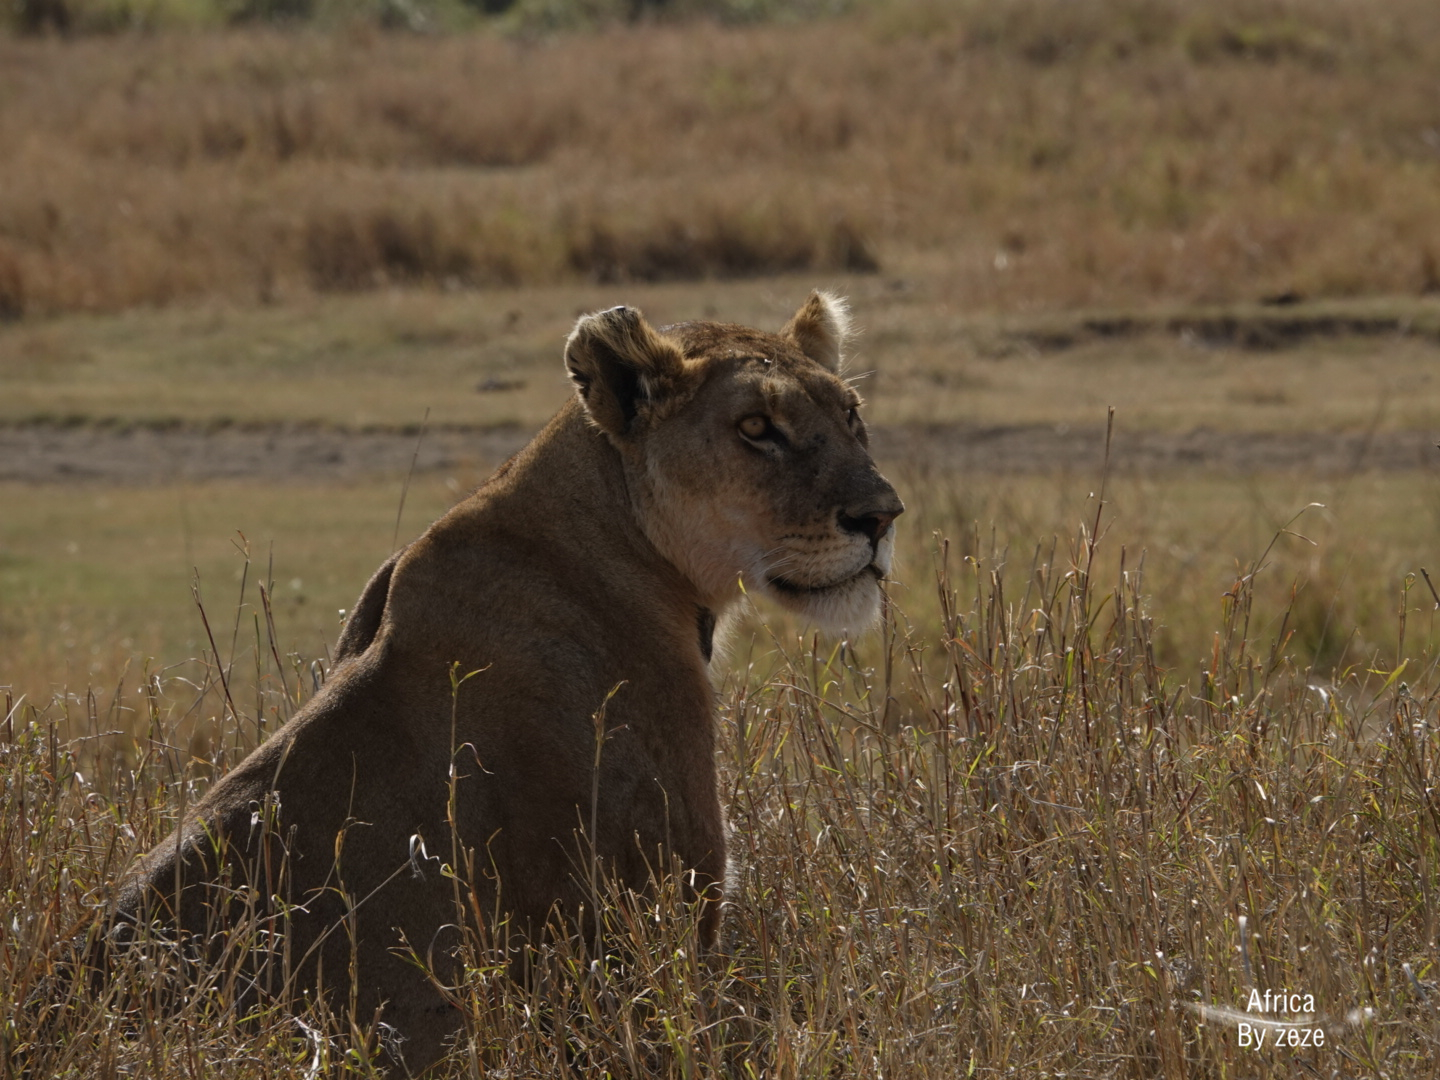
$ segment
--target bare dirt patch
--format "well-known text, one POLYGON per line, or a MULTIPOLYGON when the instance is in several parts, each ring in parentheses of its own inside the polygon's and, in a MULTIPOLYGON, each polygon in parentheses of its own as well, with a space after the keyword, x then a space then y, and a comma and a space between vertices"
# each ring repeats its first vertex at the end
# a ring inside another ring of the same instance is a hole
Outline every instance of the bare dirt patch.
MULTIPOLYGON (((354 431, 314 426, 180 427, 27 425, 0 426, 0 480, 45 483, 108 481, 123 485, 148 485, 184 480, 251 478, 278 482, 351 481, 415 469, 427 472, 491 467, 520 449, 534 433, 522 427, 433 429, 421 435, 404 431, 354 431)), ((1436 432, 1425 430, 1358 432, 1240 432, 1199 429, 1185 433, 1117 430, 1110 445, 1110 469, 1120 473, 1142 473, 1187 467, 1235 473, 1289 471, 1328 475, 1357 471, 1428 469, 1440 466, 1436 432)), ((871 439, 881 460, 928 464, 949 469, 1031 474, 1102 469, 1105 459, 1104 428, 1037 425, 993 426, 948 424, 874 428, 871 439)))
POLYGON ((261 425, 217 428, 29 424, 0 427, 0 479, 41 483, 112 481, 129 486, 189 480, 256 478, 278 481, 351 480, 409 470, 413 461, 417 470, 431 471, 500 462, 530 440, 534 432, 516 427, 429 430, 422 434, 400 431, 349 431, 302 425, 261 425))
MULTIPOLYGON (((1359 432, 1289 432, 1225 431, 1202 428, 1186 432, 1114 431, 1108 460, 1112 471, 1130 474, 1186 468, 1228 473, 1297 472, 1326 476, 1365 470, 1394 471, 1440 467, 1435 433, 1422 430, 1359 432)), ((942 426, 881 429, 875 433, 876 454, 883 459, 921 461, 952 469, 1036 474, 1103 469, 1106 459, 1103 427, 995 426, 942 426)))

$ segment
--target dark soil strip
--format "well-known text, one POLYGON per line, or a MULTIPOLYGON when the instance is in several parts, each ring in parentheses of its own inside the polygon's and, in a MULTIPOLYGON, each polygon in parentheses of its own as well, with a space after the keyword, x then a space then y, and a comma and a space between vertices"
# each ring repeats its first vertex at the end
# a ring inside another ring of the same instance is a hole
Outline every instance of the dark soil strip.
POLYGON ((1432 305, 1416 305, 1410 310, 1396 313, 1309 309, 1297 297, 1276 296, 1260 306, 1221 311, 1194 311, 1171 315, 1141 314, 1092 315, 1073 320, 1042 320, 1034 327, 1007 332, 1001 338, 1021 342, 1043 351, 1063 350, 1092 340, 1136 337, 1155 333, 1178 336, 1198 344, 1258 350, 1278 350, 1311 340, 1344 337, 1411 337, 1440 342, 1440 311, 1432 305))
MULTIPOLYGON (((71 481, 131 485, 230 478, 252 478, 277 482, 343 481, 407 471, 418 440, 414 433, 375 431, 349 432, 323 428, 131 428, 27 425, 0 427, 0 480, 47 483, 71 481)), ((1440 468, 1436 431, 1356 433, 1277 433, 1198 430, 1186 433, 1119 431, 1112 440, 1111 469, 1119 474, 1194 469, 1240 473, 1284 471, 1334 475, 1363 470, 1407 470, 1440 468)), ((1039 473, 1099 471, 1105 457, 1103 428, 942 426, 874 429, 872 438, 875 455, 883 462, 992 473, 1039 473)), ((514 428, 480 430, 444 429, 428 432, 421 441, 417 468, 426 471, 494 466, 523 446, 532 433, 514 428)))
POLYGON ((132 485, 229 478, 253 478, 274 481, 343 481, 408 471, 419 442, 416 470, 439 471, 471 464, 485 466, 499 463, 522 447, 534 433, 517 428, 427 431, 422 437, 406 432, 350 432, 320 427, 225 427, 221 428, 69 426, 31 424, 0 427, 0 480, 107 482, 132 485))
MULTIPOLYGON (((1113 472, 1130 474, 1190 468, 1233 473, 1282 472, 1333 475, 1369 470, 1393 471, 1440 468, 1436 431, 1274 433, 1199 429, 1188 433, 1115 431, 1111 445, 1110 466, 1113 472)), ((1098 472, 1106 460, 1103 428, 999 427, 948 426, 882 429, 873 438, 876 456, 885 460, 909 460, 931 463, 937 468, 1019 473, 1098 472)))

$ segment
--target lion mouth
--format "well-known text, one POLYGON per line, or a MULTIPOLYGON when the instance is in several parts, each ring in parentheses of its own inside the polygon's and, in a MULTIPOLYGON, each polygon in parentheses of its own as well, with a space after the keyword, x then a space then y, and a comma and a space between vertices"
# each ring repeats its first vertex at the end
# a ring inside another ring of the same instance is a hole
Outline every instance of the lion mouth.
POLYGON ((797 598, 829 593, 844 589, 869 576, 878 581, 883 581, 888 576, 892 562, 895 535, 893 527, 887 529, 874 545, 871 561, 853 573, 834 581, 822 584, 813 584, 798 582, 778 574, 766 577, 767 583, 781 594, 797 598))
POLYGON ((885 575, 883 570, 872 562, 850 576, 829 583, 817 585, 801 584, 777 575, 768 578, 768 584, 783 594, 799 597, 825 593, 843 588, 862 578, 868 574, 877 580, 883 579, 885 575))

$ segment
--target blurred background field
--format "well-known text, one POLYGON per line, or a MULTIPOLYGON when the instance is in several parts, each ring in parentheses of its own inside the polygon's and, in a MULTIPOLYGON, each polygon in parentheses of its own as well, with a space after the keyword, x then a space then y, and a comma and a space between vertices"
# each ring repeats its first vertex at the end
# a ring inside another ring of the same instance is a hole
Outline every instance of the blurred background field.
POLYGON ((1134 310, 1055 309, 1026 315, 967 308, 933 279, 814 274, 719 282, 550 286, 451 293, 385 289, 362 296, 308 297, 287 305, 246 307, 220 301, 119 313, 28 319, 0 328, 0 423, 171 426, 309 424, 342 429, 417 430, 428 409, 433 424, 485 428, 514 424, 537 430, 570 392, 559 357, 575 315, 622 301, 640 306, 658 324, 706 317, 777 328, 817 281, 848 294, 862 332, 852 345, 849 371, 867 400, 869 422, 887 426, 955 422, 995 425, 1102 424, 1111 404, 1128 430, 1387 431, 1424 429, 1440 411, 1440 300, 1424 297, 1356 298, 1276 308, 1264 305, 1164 306, 1134 310))
MULTIPOLYGON (((325 656, 362 584, 392 549, 403 476, 320 485, 230 481, 120 489, 90 485, 0 485, 6 515, 0 525, 0 585, 5 601, 0 626, 7 664, 4 682, 40 701, 61 688, 81 693, 92 684, 111 686, 127 666, 170 663, 212 651, 192 594, 195 576, 224 656, 254 657, 261 582, 270 589, 277 641, 306 661, 325 656)), ((1440 482, 1434 475, 1217 477, 1191 470, 1110 480, 1103 567, 1113 577, 1124 547, 1130 570, 1143 560, 1145 591, 1156 619, 1155 656, 1179 678, 1194 677, 1206 664, 1226 595, 1296 513, 1318 502, 1290 528, 1307 539, 1281 537, 1256 585, 1258 634, 1277 634, 1289 608, 1289 653, 1327 679, 1347 668, 1393 667, 1399 660, 1398 626, 1402 606, 1413 608, 1408 647, 1420 655, 1432 644, 1434 599, 1417 575, 1423 566, 1440 579, 1433 538, 1440 527, 1440 482), (1416 577, 1402 605, 1407 576, 1416 577)), ((908 503, 894 603, 923 631, 939 618, 933 579, 938 538, 948 537, 956 554, 971 553, 1021 575, 1040 554, 1063 553, 1076 527, 1094 516, 1099 477, 1069 473, 977 478, 905 461, 882 462, 908 503)), ((455 501, 485 470, 478 462, 458 475, 422 474, 410 487, 399 534, 402 544, 455 501)))
POLYGON ((1295 580, 1322 623, 1291 643, 1305 662, 1339 669, 1393 650, 1396 589, 1425 564, 1437 515, 1432 430, 1440 413, 1440 84, 1440 13, 1419 0, 1278 0, 941 3, 924 0, 588 1, 28 0, 9 7, 0 49, 0 646, 6 682, 31 694, 113 678, 127 661, 173 662, 201 647, 189 584, 198 567, 206 597, 231 604, 242 533, 255 559, 275 547, 277 623, 297 651, 318 656, 372 566, 475 484, 564 400, 560 347, 576 314, 625 300, 661 323, 701 317, 776 326, 813 285, 848 293, 863 328, 851 359, 886 468, 908 477, 907 565, 928 567, 936 537, 986 534, 1015 552, 1071 532, 1099 483, 1106 408, 1117 409, 1115 536, 1132 556, 1143 549, 1164 614, 1161 653, 1187 675, 1206 648, 1204 623, 1236 573, 1301 506, 1325 502, 1305 523, 1319 547, 1286 539, 1270 574, 1276 603, 1295 580), (395 528, 413 438, 421 465, 395 528))
MULTIPOLYGON (((8 694, 0 881, 14 910, 39 914, 1 938, 0 1000, 13 1005, 103 894, 119 855, 160 837, 179 806, 313 689, 347 609, 376 565, 472 488, 564 400, 561 346, 578 313, 626 301, 659 323, 706 317, 777 328, 815 285, 848 294, 861 329, 850 358, 882 463, 907 502, 888 629, 838 650, 783 619, 747 620, 719 672, 728 804, 754 847, 730 922, 738 943, 720 998, 751 1010, 724 1037, 754 1050, 759 1075, 949 1075, 964 1054, 978 1075, 1292 1076, 1294 1059, 1245 1056, 1181 1005, 1242 1005, 1249 984, 1317 988, 1343 1054, 1305 1059, 1319 1075, 1421 1075, 1436 1062, 1436 621, 1440 550, 1440 8, 1427 0, 670 0, 20 0, 0 15, 0 693, 8 694), (943 957, 894 958, 916 919, 943 957), (810 966, 747 968, 776 939, 810 966), (1244 916, 1266 935, 1237 967, 1244 916), (810 744, 832 728, 847 754, 810 744)), ((232 1075, 304 1075, 307 1049, 210 1024, 232 1075)), ((160 1028, 150 1050, 102 1017, 108 1060, 189 1076, 177 1028, 160 1028)), ((660 1075, 740 1075, 737 1059, 686 1058, 642 1009, 635 1020, 660 1075)), ((497 1047, 548 1033, 514 1029, 512 990, 495 990, 510 1012, 469 1018, 497 1047)), ((682 1028, 714 1001, 682 978, 685 1001, 640 995, 682 1028)), ((0 1072, 26 1034, 0 1027, 0 1072)), ((549 1046, 511 1066, 536 1075, 549 1046)))
MULTIPOLYGON (((157 0, 29 0, 73 11, 70 38, 49 32, 0 40, 0 312, 16 314, 123 309, 219 295, 250 304, 402 284, 457 288, 872 270, 934 280, 959 311, 1431 292, 1440 286, 1440 123, 1434 110, 1440 15, 1426 0, 1224 0, 1199 6, 1174 0, 1006 0, 1002 3, 854 0, 846 17, 745 21, 741 2, 686 20, 683 3, 623 2, 605 19, 605 5, 568 4, 597 29, 542 33, 518 11, 450 33, 387 30, 384 17, 349 4, 287 23, 260 20, 265 3, 194 3, 196 19, 157 0), (111 22, 96 12, 117 12, 154 33, 80 34, 111 22)), ((274 14, 305 15, 311 4, 274 2, 274 14)))
MULTIPOLYGON (((371 568, 470 490, 550 415, 569 391, 559 354, 574 314, 624 299, 661 322, 712 316, 777 327, 809 286, 806 278, 732 282, 556 286, 459 293, 395 290, 250 308, 224 303, 22 320, 0 332, 0 490, 0 629, 9 683, 30 693, 112 679, 127 659, 167 661, 204 648, 189 582, 199 567, 206 598, 232 613, 240 569, 239 534, 266 566, 273 546, 280 636, 307 656, 321 656, 371 568), (413 457, 419 463, 397 532, 396 517, 413 457)), ((1393 662, 1397 593, 1406 575, 1440 568, 1431 539, 1440 523, 1433 425, 1440 408, 1439 348, 1428 327, 1437 310, 1426 298, 1389 298, 1286 307, 1152 308, 1126 318, 1060 310, 1031 316, 961 310, 924 281, 898 291, 883 275, 829 279, 850 293, 863 328, 850 357, 885 470, 897 475, 911 510, 900 522, 908 570, 923 584, 937 537, 983 536, 1019 556, 1086 521, 1103 473, 1106 408, 1116 408, 1110 545, 1146 553, 1152 597, 1162 607, 1161 656, 1189 675, 1207 648, 1208 622, 1236 574, 1302 506, 1324 503, 1300 528, 1319 546, 1285 539, 1260 593, 1278 609, 1297 580, 1316 623, 1291 644, 1302 660, 1323 665, 1393 662), (1256 344, 1245 336, 1278 326, 1289 336, 1256 344), (1366 332, 1329 332, 1336 320, 1366 332)), ((934 598, 922 584, 909 604, 930 613, 934 598)))

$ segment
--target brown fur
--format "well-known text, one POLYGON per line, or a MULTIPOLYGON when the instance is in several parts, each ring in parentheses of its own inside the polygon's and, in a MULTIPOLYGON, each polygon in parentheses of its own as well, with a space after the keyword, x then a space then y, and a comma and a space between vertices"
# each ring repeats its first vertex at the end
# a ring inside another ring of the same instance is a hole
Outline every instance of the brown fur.
POLYGON ((514 461, 375 573, 349 618, 328 683, 298 715, 213 788, 174 835, 143 858, 125 882, 116 912, 122 927, 155 919, 207 936, 247 901, 214 883, 252 881, 262 915, 276 894, 306 904, 288 922, 291 987, 279 986, 280 966, 252 960, 251 971, 275 993, 317 984, 348 990, 352 961, 361 1020, 383 1003, 386 1021, 403 1035, 406 1064, 421 1068, 440 1056, 460 1017, 397 950, 402 940, 433 963, 440 979, 456 979, 454 890, 434 857, 452 858, 446 775, 456 763, 458 842, 473 854, 485 911, 504 912, 521 935, 537 935, 556 911, 573 918, 586 896, 574 868, 585 864, 596 740, 593 718, 607 699, 594 844, 610 875, 639 890, 672 858, 685 868, 686 889, 701 904, 701 938, 714 942, 726 864, 724 822, 716 787, 714 706, 707 664, 715 621, 746 587, 832 623, 858 625, 872 617, 899 499, 870 462, 852 391, 836 377, 846 318, 839 302, 816 293, 782 335, 704 322, 654 331, 634 309, 616 308, 581 320, 566 347, 566 364, 580 392, 514 461), (746 438, 736 424, 763 415, 776 437, 746 438), (476 672, 453 696, 451 674, 476 672), (275 827, 264 829, 269 798, 275 827))

